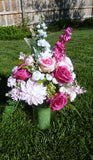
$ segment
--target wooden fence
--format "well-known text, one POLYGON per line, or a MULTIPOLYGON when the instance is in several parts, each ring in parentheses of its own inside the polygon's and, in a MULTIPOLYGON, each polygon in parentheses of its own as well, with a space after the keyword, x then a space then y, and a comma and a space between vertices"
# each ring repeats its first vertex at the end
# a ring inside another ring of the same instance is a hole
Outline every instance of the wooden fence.
POLYGON ((72 19, 83 19, 93 17, 93 0, 0 0, 0 26, 4 26, 19 25, 22 23, 23 18, 28 25, 32 25, 38 23, 40 15, 44 15, 45 19, 47 22, 51 22, 57 20, 58 20, 63 17, 63 18, 68 17, 72 19))

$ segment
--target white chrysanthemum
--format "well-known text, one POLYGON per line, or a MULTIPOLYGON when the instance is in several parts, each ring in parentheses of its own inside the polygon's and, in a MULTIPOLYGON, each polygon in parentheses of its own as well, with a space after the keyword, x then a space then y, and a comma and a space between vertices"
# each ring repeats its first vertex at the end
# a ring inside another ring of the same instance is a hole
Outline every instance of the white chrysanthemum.
POLYGON ((9 93, 10 94, 12 99, 15 101, 21 100, 20 99, 20 92, 17 88, 13 88, 9 93))
POLYGON ((46 79, 49 81, 51 81, 53 78, 51 74, 46 74, 46 79))
POLYGON ((42 85, 44 84, 40 84, 40 85, 36 82, 31 80, 30 78, 27 82, 22 82, 21 85, 21 100, 23 100, 29 104, 30 105, 34 104, 35 105, 42 104, 43 102, 46 98, 47 93, 46 89, 47 88, 42 85))
POLYGON ((8 78, 7 85, 9 87, 17 86, 16 85, 16 79, 11 76, 8 78))
POLYGON ((37 45, 40 46, 47 48, 50 48, 50 44, 44 39, 40 39, 39 41, 38 39, 37 45))

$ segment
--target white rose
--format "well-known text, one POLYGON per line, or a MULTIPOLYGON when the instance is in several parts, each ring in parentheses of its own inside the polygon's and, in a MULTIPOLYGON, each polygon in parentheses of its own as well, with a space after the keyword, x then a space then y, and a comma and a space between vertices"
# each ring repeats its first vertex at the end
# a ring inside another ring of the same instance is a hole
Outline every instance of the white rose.
POLYGON ((46 74, 46 79, 49 81, 51 81, 53 77, 52 78, 51 74, 46 74))
POLYGON ((37 71, 35 71, 32 75, 32 80, 38 81, 39 79, 40 81, 42 74, 41 76, 41 72, 37 71))
POLYGON ((54 84, 58 84, 58 81, 54 78, 53 77, 52 81, 54 84))
POLYGON ((60 87, 59 91, 65 93, 66 92, 66 88, 64 87, 60 87))

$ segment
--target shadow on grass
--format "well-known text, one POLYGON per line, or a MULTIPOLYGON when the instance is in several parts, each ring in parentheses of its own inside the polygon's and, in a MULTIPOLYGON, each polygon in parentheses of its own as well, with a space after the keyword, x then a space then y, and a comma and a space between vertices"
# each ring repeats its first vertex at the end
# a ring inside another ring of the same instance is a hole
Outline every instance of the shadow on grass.
POLYGON ((1 117, 3 110, 4 112, 5 104, 6 104, 8 99, 5 95, 9 90, 9 88, 7 86, 7 77, 3 76, 5 75, 0 75, 0 117, 1 117))

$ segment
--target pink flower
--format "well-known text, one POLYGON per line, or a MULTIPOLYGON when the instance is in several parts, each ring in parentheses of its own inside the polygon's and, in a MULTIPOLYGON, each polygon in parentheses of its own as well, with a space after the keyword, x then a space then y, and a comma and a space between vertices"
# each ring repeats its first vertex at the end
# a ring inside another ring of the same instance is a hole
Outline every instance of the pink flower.
POLYGON ((26 81, 28 82, 22 81, 21 84, 21 88, 20 99, 25 101, 26 102, 30 105, 32 105, 33 104, 37 106, 38 104, 42 104, 46 98, 47 93, 46 88, 42 83, 39 85, 38 82, 36 82, 32 80, 30 78, 26 81))
POLYGON ((64 84, 66 82, 73 82, 73 80, 71 76, 71 72, 68 70, 67 66, 58 66, 57 70, 56 68, 55 76, 56 80, 62 84, 64 84))
POLYGON ((55 65, 56 63, 55 58, 47 57, 49 58, 44 59, 44 58, 40 60, 39 61, 40 67, 42 71, 47 72, 51 72, 55 69, 55 65))
POLYGON ((58 110, 59 110, 67 104, 67 95, 63 93, 58 92, 58 93, 54 98, 53 100, 50 100, 50 106, 53 111, 58 110))
POLYGON ((27 59, 26 57, 25 63, 28 65, 32 65, 33 59, 34 58, 30 55, 27 59))
POLYGON ((23 64, 18 67, 18 68, 14 70, 14 73, 13 78, 16 78, 18 80, 25 80, 30 77, 31 77, 30 71, 29 73, 27 69, 22 69, 22 66, 26 66, 26 64, 24 62, 23 64))
POLYGON ((13 88, 9 93, 11 94, 11 98, 15 101, 18 101, 20 98, 20 92, 17 88, 13 88))
POLYGON ((58 64, 58 66, 67 66, 69 71, 73 71, 74 67, 73 69, 73 65, 70 58, 66 56, 63 56, 61 60, 58 64))

